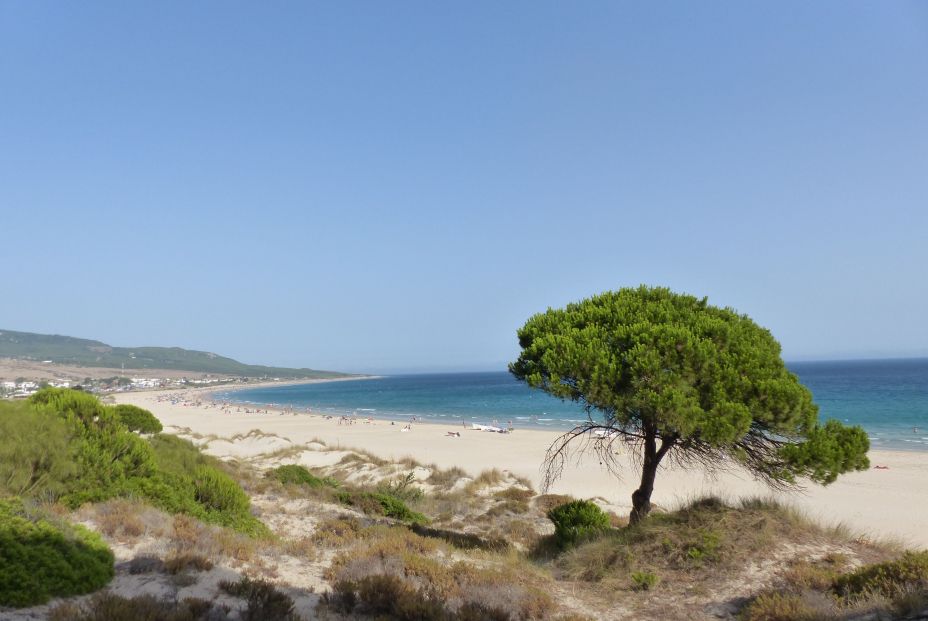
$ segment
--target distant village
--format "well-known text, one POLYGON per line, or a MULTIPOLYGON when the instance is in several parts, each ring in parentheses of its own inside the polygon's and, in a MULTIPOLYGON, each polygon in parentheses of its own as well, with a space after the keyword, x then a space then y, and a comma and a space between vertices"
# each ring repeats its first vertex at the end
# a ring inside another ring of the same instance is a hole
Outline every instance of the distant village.
POLYGON ((21 378, 11 381, 0 381, 0 398, 27 398, 44 387, 74 388, 100 394, 141 390, 181 388, 247 383, 255 380, 243 377, 205 377, 200 379, 176 378, 150 378, 113 376, 109 378, 95 379, 89 377, 79 383, 71 380, 55 379, 38 381, 21 378))

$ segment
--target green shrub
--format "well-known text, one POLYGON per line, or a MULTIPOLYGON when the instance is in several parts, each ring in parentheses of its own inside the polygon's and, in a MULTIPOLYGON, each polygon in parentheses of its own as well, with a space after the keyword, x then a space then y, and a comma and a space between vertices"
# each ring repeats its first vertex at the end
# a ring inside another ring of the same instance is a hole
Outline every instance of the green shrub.
POLYGON ((606 531, 610 526, 610 520, 608 515, 594 503, 584 500, 576 500, 553 508, 547 513, 547 517, 555 524, 555 538, 559 546, 565 548, 591 538, 606 531))
POLYGON ((72 434, 70 446, 77 468, 77 475, 61 481, 64 491, 60 499, 67 507, 75 508, 86 502, 96 502, 131 493, 132 479, 150 477, 156 472, 150 448, 145 441, 127 430, 112 408, 105 407, 94 396, 78 391, 65 389, 45 388, 31 397, 30 402, 36 411, 56 415, 66 422, 72 434))
POLYGON ((98 535, 80 526, 56 522, 27 512, 19 501, 0 501, 0 605, 19 607, 40 604, 53 597, 61 597, 91 592, 105 586, 114 576, 114 556, 98 535))
POLYGON ((56 415, 34 409, 26 402, 0 401, 0 492, 0 496, 32 496, 47 495, 55 497, 66 491, 65 484, 76 472, 71 444, 73 433, 67 423, 56 415))
POLYGON ((129 430, 147 434, 156 433, 160 433, 163 429, 161 422, 149 411, 131 404, 119 404, 114 407, 114 411, 122 422, 126 425, 129 430))
POLYGON ((222 525, 253 536, 264 536, 269 533, 268 529, 250 513, 250 500, 235 480, 221 470, 221 462, 200 452, 191 442, 175 436, 159 434, 150 439, 159 471, 159 475, 139 483, 139 490, 147 497, 152 499, 160 506, 171 512, 188 514, 208 522, 222 525))
MULTIPOLYGON (((223 472, 219 461, 203 454, 190 442, 173 436, 159 435, 144 439, 129 431, 117 413, 118 408, 105 407, 95 397, 78 391, 48 388, 38 392, 30 399, 31 413, 18 412, 20 416, 42 416, 63 421, 68 449, 76 468, 59 467, 60 474, 48 476, 47 489, 61 493, 60 502, 73 509, 86 502, 97 502, 120 496, 138 496, 171 513, 184 513, 203 520, 229 527, 250 535, 265 535, 268 529, 250 514, 248 496, 233 479, 223 472)), ((56 438, 64 437, 53 424, 56 438)), ((0 467, 5 462, 0 452, 0 467)))
POLYGON ((339 482, 330 477, 320 478, 311 473, 304 467, 300 465, 283 465, 270 471, 269 475, 285 485, 303 485, 312 488, 319 488, 326 487, 335 488, 339 487, 339 482))
POLYGON ((907 592, 928 588, 928 550, 917 552, 907 551, 898 560, 861 567, 855 571, 837 578, 834 585, 835 591, 844 596, 861 595, 878 595, 888 598, 892 598, 907 592))
POLYGON ((247 513, 250 505, 249 497, 233 479, 216 468, 205 466, 199 466, 194 473, 195 499, 208 511, 223 513, 238 514, 247 513))
POLYGON ((429 522, 426 516, 409 508, 402 500, 386 493, 377 492, 340 491, 336 494, 336 498, 341 502, 357 509, 365 513, 381 515, 402 521, 421 524, 429 522))
POLYGON ((424 523, 428 521, 426 517, 422 514, 412 510, 400 499, 389 494, 377 492, 372 494, 373 498, 379 502, 385 516, 406 522, 420 523, 424 523))

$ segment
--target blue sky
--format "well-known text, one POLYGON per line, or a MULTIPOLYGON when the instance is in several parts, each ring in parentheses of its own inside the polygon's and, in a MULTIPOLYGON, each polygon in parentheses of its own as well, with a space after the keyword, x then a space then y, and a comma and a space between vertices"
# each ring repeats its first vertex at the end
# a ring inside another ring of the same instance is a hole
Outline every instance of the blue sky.
POLYGON ((0 255, 3 268, 0 328, 93 337, 117 345, 174 345, 223 353, 247 362, 375 372, 501 368, 518 354, 515 331, 531 314, 610 289, 642 283, 666 285, 745 312, 773 331, 790 359, 928 355, 928 5, 916 2, 602 2, 57 3, 12 1, 0 4, 0 255))

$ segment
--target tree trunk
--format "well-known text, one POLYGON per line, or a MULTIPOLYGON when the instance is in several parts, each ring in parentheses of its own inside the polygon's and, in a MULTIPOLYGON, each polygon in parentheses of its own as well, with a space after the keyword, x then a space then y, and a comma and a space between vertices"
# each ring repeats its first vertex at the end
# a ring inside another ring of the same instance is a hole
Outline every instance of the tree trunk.
POLYGON ((662 439, 661 446, 658 451, 656 441, 656 433, 648 432, 645 438, 641 480, 639 488, 632 495, 632 503, 633 507, 628 521, 633 525, 638 523, 650 513, 652 506, 650 500, 653 491, 658 465, 663 457, 673 444, 674 440, 666 438, 662 439))

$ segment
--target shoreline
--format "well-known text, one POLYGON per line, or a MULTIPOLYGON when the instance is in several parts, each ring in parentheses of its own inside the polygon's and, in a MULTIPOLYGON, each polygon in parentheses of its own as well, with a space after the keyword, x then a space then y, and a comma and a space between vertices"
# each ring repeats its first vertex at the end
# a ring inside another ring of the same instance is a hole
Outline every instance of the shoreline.
MULTIPOLYGON (((340 381, 382 379, 388 376, 375 375, 368 376, 341 378, 324 378, 291 382, 267 382, 232 387, 228 389, 209 389, 208 399, 217 402, 227 402, 245 407, 265 408, 278 412, 312 415, 348 416, 357 415, 366 418, 358 412, 370 413, 377 419, 399 422, 410 422, 410 417, 415 417, 417 424, 428 424, 456 428, 461 428, 462 419, 455 420, 451 419, 441 420, 424 415, 414 414, 397 414, 375 410, 362 409, 326 410, 315 410, 310 406, 287 406, 277 403, 262 403, 243 401, 229 401, 216 398, 216 394, 222 392, 238 392, 254 388, 283 387, 294 385, 324 383, 340 381)), ((928 455, 928 444, 901 440, 888 446, 873 447, 874 439, 868 430, 868 437, 871 443, 871 452, 889 452, 922 453, 928 455)), ((520 431, 566 432, 570 430, 569 421, 565 421, 563 425, 545 425, 524 421, 512 421, 520 431)), ((471 419, 466 423, 491 424, 505 428, 507 422, 502 415, 497 418, 471 419)))
MULTIPOLYGON (((493 467, 527 478, 540 493, 544 452, 560 431, 522 428, 508 434, 482 432, 458 426, 460 437, 447 435, 454 425, 415 422, 409 432, 385 419, 347 424, 320 414, 286 414, 278 410, 260 414, 240 412, 205 398, 208 389, 122 393, 115 395, 117 402, 134 404, 152 411, 165 426, 219 439, 247 434, 256 429, 298 446, 321 440, 331 449, 360 449, 394 462, 408 457, 443 468, 460 467, 473 476, 493 467)), ((776 494, 744 473, 733 469, 707 473, 699 470, 661 466, 652 501, 666 509, 701 495, 714 494, 729 498, 773 495, 825 524, 842 523, 865 536, 901 540, 922 547, 928 547, 928 528, 918 508, 928 506, 928 454, 917 451, 872 450, 870 470, 845 474, 827 488, 810 484, 803 490, 776 494)), ((623 452, 617 459, 623 470, 620 479, 609 473, 592 454, 572 458, 549 492, 570 494, 579 498, 598 498, 619 514, 629 511, 631 493, 637 486, 637 470, 628 463, 629 456, 623 452)), ((247 448, 226 442, 214 454, 226 458, 248 459, 273 450, 253 439, 247 448)))

